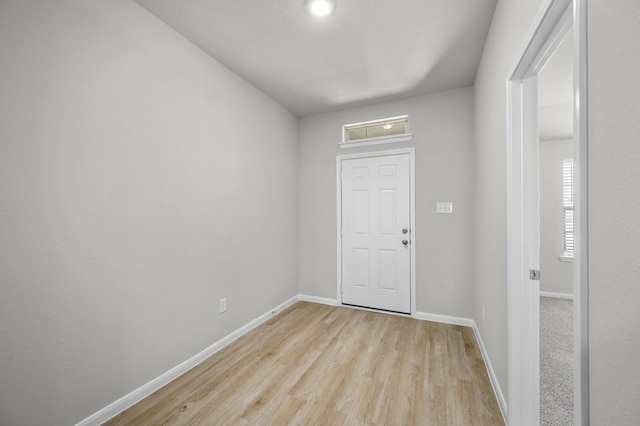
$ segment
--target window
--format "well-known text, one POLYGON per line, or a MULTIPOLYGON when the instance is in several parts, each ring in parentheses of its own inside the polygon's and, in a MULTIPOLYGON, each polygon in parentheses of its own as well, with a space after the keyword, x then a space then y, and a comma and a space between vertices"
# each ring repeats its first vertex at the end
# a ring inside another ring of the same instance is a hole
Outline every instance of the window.
POLYGON ((574 230, 574 166, 573 159, 567 159, 563 161, 563 205, 564 209, 563 226, 563 242, 563 254, 561 257, 562 260, 571 260, 574 256, 574 243, 575 239, 574 230))
POLYGON ((340 147, 369 145, 383 143, 397 142, 411 140, 413 135, 408 132, 408 116, 401 116, 344 125, 343 130, 342 141, 340 147))

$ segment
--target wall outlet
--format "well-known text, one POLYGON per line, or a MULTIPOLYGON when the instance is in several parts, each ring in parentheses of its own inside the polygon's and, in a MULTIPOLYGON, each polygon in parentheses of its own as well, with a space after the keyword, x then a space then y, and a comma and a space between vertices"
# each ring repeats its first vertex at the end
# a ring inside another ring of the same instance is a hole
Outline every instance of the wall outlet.
POLYGON ((483 305, 481 305, 481 315, 483 322, 485 319, 485 306, 483 305))
POLYGON ((227 300, 226 298, 223 298, 219 300, 219 313, 223 313, 226 312, 226 308, 227 300))

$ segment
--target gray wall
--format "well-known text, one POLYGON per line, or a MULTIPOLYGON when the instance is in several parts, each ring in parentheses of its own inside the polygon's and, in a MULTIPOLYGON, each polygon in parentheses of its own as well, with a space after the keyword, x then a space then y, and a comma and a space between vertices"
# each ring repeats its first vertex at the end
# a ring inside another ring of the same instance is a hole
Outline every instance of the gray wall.
MULTIPOLYGON (((588 91, 589 183, 589 311, 591 424, 632 425, 640 418, 640 358, 636 355, 640 350, 640 310, 640 265, 637 260, 640 249, 640 167, 639 139, 640 95, 640 59, 637 53, 640 49, 640 3, 636 0, 588 0, 588 91)), ((475 83, 476 139, 476 182, 474 274, 474 315, 503 391, 507 394, 506 381, 507 325, 506 310, 506 220, 505 80, 542 0, 515 2, 502 0, 498 3, 475 83), (481 304, 487 304, 487 321, 479 321, 481 304)))
POLYGON ((300 293, 333 299, 337 298, 336 259, 336 155, 375 151, 410 146, 416 149, 416 285, 417 311, 464 317, 471 317, 471 271, 473 239, 473 90, 469 87, 461 89, 363 107, 304 117, 300 119, 299 164, 299 271, 300 293), (339 149, 337 144, 341 139, 341 125, 394 116, 408 114, 414 139, 410 142, 359 148, 339 149), (436 201, 453 201, 454 213, 450 215, 436 215, 435 210, 436 201))
POLYGON ((503 393, 507 397, 507 340, 506 261, 507 257, 506 188, 507 177, 506 140, 506 106, 505 81, 525 40, 526 35, 543 0, 509 1, 499 0, 474 85, 475 101, 475 149, 476 153, 475 196, 474 298, 474 315, 503 393), (481 320, 481 305, 486 307, 485 321, 481 320))
POLYGON ((541 141, 539 145, 540 177, 540 268, 542 272, 540 284, 540 291, 568 294, 573 294, 573 262, 559 260, 564 248, 564 226, 563 215, 564 211, 563 198, 563 160, 573 158, 572 140, 541 141))
POLYGON ((0 4, 0 296, 0 425, 66 425, 75 423, 163 373, 297 293, 297 119, 132 2, 121 0, 90 2, 79 0, 3 0, 0 4), (218 298, 228 297, 228 313, 218 315, 218 298))
MULTIPOLYGON (((335 155, 356 150, 336 149, 342 123, 410 113, 415 141, 417 165, 418 310, 428 312, 475 317, 503 391, 506 395, 506 137, 504 81, 542 0, 499 1, 474 87, 305 118, 299 120, 300 146, 296 118, 130 1, 88 2, 77 0, 3 0, 0 4, 0 272, 0 424, 73 424, 142 385, 298 292, 323 297, 335 298, 335 155), (435 216, 435 201, 454 201, 454 215, 435 216), (217 302, 227 296, 229 312, 217 315, 217 302), (480 306, 486 305, 486 320, 481 321, 480 306)), ((635 0, 589 0, 590 363, 592 424, 632 425, 640 416, 639 310, 640 195, 639 100, 640 3, 635 0)))
POLYGON ((589 278, 590 373, 591 425, 636 425, 640 415, 640 328, 640 179, 640 78, 640 2, 636 0, 590 0, 588 11, 589 39, 588 45, 589 75, 588 113, 589 117, 589 231, 590 235, 589 278))

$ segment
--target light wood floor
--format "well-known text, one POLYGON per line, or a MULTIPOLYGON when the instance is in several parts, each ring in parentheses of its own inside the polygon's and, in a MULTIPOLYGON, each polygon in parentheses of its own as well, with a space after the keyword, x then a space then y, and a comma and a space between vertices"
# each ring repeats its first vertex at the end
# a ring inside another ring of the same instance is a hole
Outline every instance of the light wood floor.
POLYGON ((473 331, 469 328, 417 320, 405 317, 353 309, 299 302, 255 329, 163 388, 106 423, 110 425, 289 425, 504 425, 473 331))

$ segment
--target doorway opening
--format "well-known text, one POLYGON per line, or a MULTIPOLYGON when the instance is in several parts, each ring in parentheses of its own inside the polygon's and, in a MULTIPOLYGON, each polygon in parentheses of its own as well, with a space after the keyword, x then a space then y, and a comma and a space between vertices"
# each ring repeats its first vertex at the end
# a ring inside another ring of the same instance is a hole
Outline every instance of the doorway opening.
POLYGON ((563 424, 569 426, 574 424, 573 371, 574 358, 573 335, 573 265, 574 243, 573 210, 574 202, 573 159, 573 38, 569 30, 538 75, 539 101, 539 168, 540 255, 540 310, 540 426, 563 424))
POLYGON ((586 81, 586 13, 583 0, 548 0, 540 11, 512 71, 507 77, 508 103, 508 133, 507 156, 509 162, 508 173, 508 276, 507 280, 508 320, 508 372, 509 398, 508 423, 515 425, 540 425, 540 281, 545 279, 545 269, 541 270, 541 179, 540 170, 541 148, 539 130, 539 75, 568 33, 572 33, 573 43, 571 50, 573 67, 572 98, 572 158, 574 166, 574 199, 571 214, 574 241, 572 277, 573 309, 573 363, 574 425, 588 424, 588 413, 587 254, 587 198, 586 81))

